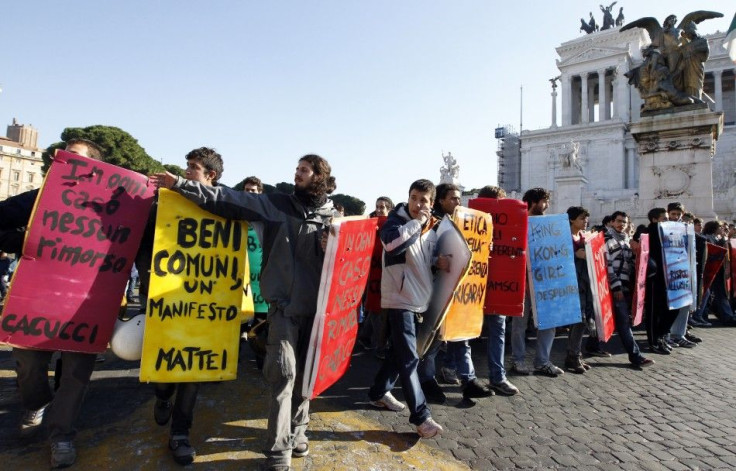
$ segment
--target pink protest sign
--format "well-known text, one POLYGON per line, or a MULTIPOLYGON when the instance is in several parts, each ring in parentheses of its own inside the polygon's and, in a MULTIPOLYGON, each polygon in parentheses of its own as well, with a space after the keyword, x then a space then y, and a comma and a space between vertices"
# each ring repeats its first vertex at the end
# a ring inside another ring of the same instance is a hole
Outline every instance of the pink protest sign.
POLYGON ((585 241, 585 246, 589 277, 591 281, 591 288, 594 300, 593 302, 598 340, 607 341, 612 335, 615 328, 613 314, 612 296, 610 290, 608 277, 607 250, 603 232, 598 234, 594 237, 585 241))
POLYGON ((154 197, 153 188, 147 187, 147 177, 110 164, 58 150, 38 196, 28 230, 23 251, 0 322, 0 342, 27 348, 95 353, 104 351, 110 338, 126 284, 154 197))
POLYGON ((649 258, 649 234, 641 234, 639 251, 636 255, 635 270, 635 283, 633 287, 632 306, 632 326, 638 326, 642 321, 645 299, 646 278, 647 266, 649 258))

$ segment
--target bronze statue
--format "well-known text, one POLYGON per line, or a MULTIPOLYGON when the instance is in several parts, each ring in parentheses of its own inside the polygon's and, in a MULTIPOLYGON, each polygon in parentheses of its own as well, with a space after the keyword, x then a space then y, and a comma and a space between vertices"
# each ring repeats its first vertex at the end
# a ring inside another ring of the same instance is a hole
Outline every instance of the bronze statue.
POLYGON ((598 27, 593 16, 592 12, 590 12, 590 19, 587 23, 583 18, 580 19, 581 23, 580 31, 585 31, 588 35, 598 31, 598 27))
POLYGON ((723 17, 722 13, 707 11, 690 12, 676 27, 677 19, 676 15, 669 15, 661 26, 654 17, 641 18, 622 27, 621 32, 638 27, 647 29, 652 43, 642 50, 644 58, 643 64, 624 74, 629 78, 629 83, 637 87, 644 102, 642 112, 696 103, 701 103, 704 64, 709 54, 707 40, 698 35, 695 25, 707 19, 723 17))
POLYGON ((620 27, 622 26, 624 22, 623 7, 620 7, 620 10, 615 22, 616 27, 620 27))
POLYGON ((617 2, 615 0, 612 4, 607 7, 600 5, 600 8, 603 13, 603 24, 600 29, 602 30, 606 30, 614 27, 614 20, 611 12, 613 7, 617 2))

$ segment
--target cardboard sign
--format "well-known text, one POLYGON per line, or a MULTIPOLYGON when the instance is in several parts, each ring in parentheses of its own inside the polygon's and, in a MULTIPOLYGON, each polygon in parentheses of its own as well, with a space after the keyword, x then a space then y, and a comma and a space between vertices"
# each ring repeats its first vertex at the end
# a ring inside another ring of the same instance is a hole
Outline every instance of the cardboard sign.
POLYGON ((729 239, 729 252, 731 276, 729 280, 731 283, 731 290, 732 296, 736 297, 736 283, 732 280, 736 275, 736 239, 729 239))
POLYGON ((458 206, 453 212, 453 221, 464 237, 471 252, 470 266, 462 280, 455 290, 448 312, 440 330, 440 339, 446 341, 454 341, 472 339, 480 336, 482 330, 484 314, 483 310, 486 294, 488 275, 488 266, 493 240, 493 226, 491 216, 485 212, 458 206))
POLYGON ((493 243, 492 250, 488 265, 488 278, 484 310, 485 314, 493 314, 509 316, 522 316, 523 312, 526 278, 527 238, 528 220, 527 205, 519 200, 511 199, 477 198, 469 201, 470 208, 480 210, 490 214, 493 221, 493 243))
POLYGON ((248 227, 244 222, 227 220, 209 213, 177 193, 160 188, 156 225, 140 375, 142 382, 191 382, 233 380, 236 376, 243 291, 246 274, 244 270, 248 227))
POLYGON ((632 326, 638 326, 642 321, 645 302, 646 276, 647 270, 647 266, 649 259, 649 234, 641 234, 639 250, 636 255, 635 268, 635 283, 632 295, 632 326))
POLYGON ((246 285, 250 292, 245 294, 247 298, 250 294, 252 310, 257 313, 267 313, 269 306, 261 294, 260 283, 262 259, 262 246, 254 228, 254 224, 249 224, 247 243, 247 255, 249 275, 249 283, 246 285))
POLYGON ((613 311, 612 298, 608 276, 607 249, 603 232, 599 232, 597 235, 585 241, 586 260, 593 298, 593 303, 596 327, 598 339, 605 342, 610 338, 615 329, 613 311))
POLYGON ((528 264, 531 301, 535 317, 535 323, 540 330, 583 322, 582 318, 576 273, 574 263, 572 242, 567 214, 532 216, 528 218, 528 264))
MULTIPOLYGON (((372 256, 368 284, 366 289, 365 306, 366 314, 371 313, 377 313, 381 311, 381 286, 382 264, 383 247, 377 235, 372 256)), ((377 217, 377 230, 378 232, 388 218, 385 216, 377 217)))
POLYGON ((687 247, 690 266, 690 278, 692 297, 694 301, 690 308, 690 312, 694 312, 697 307, 695 302, 698 298, 698 285, 697 262, 696 239, 694 225, 690 224, 686 224, 686 234, 688 245, 687 247))
POLYGON ((0 324, 0 342, 26 348, 97 353, 105 351, 111 335, 134 259, 141 240, 145 223, 153 201, 153 188, 147 187, 147 177, 111 164, 58 150, 35 203, 23 250, 3 312, 0 324))
POLYGON ((707 252, 706 261, 703 270, 703 294, 710 288, 715 278, 725 261, 727 250, 726 248, 707 242, 706 247, 707 252))
POLYGON ((451 256, 450 271, 438 270, 433 281, 432 292, 427 310, 422 315, 422 322, 418 324, 416 330, 417 352, 420 357, 424 356, 429 349, 436 336, 438 331, 444 320, 457 287, 470 266, 471 252, 463 235, 449 217, 445 215, 437 227, 437 245, 436 253, 451 256))
POLYGON ((659 229, 662 246, 662 254, 667 292, 668 308, 672 310, 681 308, 693 304, 693 298, 690 274, 690 261, 688 251, 687 230, 685 224, 680 222, 667 221, 659 223, 659 229))
POLYGON ((302 397, 313 399, 337 381, 348 369, 353 348, 356 340, 358 325, 358 308, 367 284, 376 235, 376 220, 360 218, 343 218, 335 220, 329 234, 321 277, 317 308, 307 353, 302 390, 302 397))

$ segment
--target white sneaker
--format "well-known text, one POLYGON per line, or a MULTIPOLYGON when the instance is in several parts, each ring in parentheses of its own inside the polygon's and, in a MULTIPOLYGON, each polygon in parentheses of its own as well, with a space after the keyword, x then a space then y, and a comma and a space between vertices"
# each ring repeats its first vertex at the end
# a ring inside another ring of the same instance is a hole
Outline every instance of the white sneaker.
POLYGON ((421 424, 416 428, 418 435, 422 438, 431 438, 442 433, 444 429, 430 417, 421 424))
POLYGON ((440 377, 441 375, 442 381, 446 384, 452 384, 457 385, 461 384, 461 382, 457 375, 455 370, 447 367, 442 367, 440 377))
POLYGON ((397 412, 401 411, 405 409, 405 405, 396 399, 390 392, 386 392, 386 394, 381 398, 375 401, 370 401, 370 404, 376 407, 381 408, 385 408, 392 411, 397 412))

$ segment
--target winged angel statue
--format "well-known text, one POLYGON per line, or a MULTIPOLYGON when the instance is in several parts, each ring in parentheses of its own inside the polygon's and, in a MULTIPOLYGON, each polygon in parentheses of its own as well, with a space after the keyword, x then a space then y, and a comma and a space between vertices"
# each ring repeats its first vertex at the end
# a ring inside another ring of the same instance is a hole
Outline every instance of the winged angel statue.
POLYGON ((621 28, 621 32, 638 27, 647 30, 651 40, 651 44, 642 49, 644 60, 642 64, 626 73, 630 83, 637 87, 644 102, 641 109, 642 112, 687 105, 697 103, 703 103, 702 98, 704 71, 704 65, 710 55, 707 40, 698 34, 696 25, 707 19, 723 17, 721 13, 701 10, 688 13, 678 25, 676 15, 669 15, 661 26, 654 17, 644 17, 629 23, 621 28))

